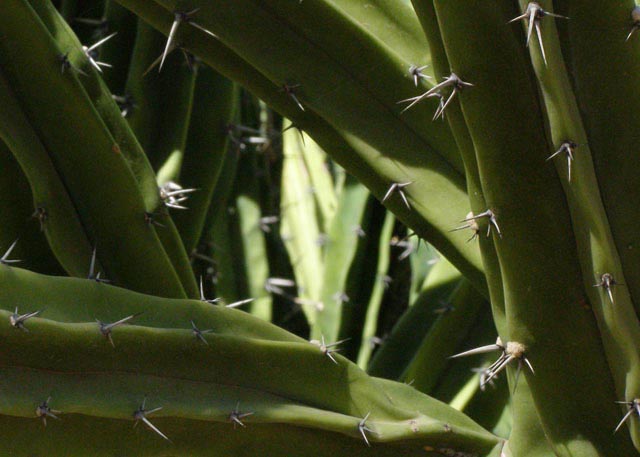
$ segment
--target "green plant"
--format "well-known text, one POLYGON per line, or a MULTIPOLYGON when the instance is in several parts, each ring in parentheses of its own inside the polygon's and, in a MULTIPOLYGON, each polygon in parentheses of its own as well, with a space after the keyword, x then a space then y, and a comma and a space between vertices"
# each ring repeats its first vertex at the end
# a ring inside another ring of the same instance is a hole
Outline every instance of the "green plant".
POLYGON ((633 455, 640 447, 640 340, 637 230, 640 163, 633 154, 639 123, 637 11, 631 1, 558 0, 554 2, 426 0, 188 0, 6 0, 0 25, 0 185, 3 191, 0 245, 9 248, 0 265, 3 354, 0 361, 2 448, 9 455, 353 455, 557 456, 633 455), (135 432, 129 428, 134 420, 152 430, 135 432))

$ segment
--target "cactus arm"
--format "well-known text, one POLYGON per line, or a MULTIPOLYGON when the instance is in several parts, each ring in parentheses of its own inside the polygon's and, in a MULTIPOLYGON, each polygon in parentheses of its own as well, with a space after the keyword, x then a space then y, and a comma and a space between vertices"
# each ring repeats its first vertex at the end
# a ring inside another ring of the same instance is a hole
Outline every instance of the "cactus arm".
POLYGON ((637 36, 633 35, 626 41, 632 22, 630 15, 636 3, 630 0, 620 1, 560 2, 558 13, 570 17, 559 31, 559 39, 566 57, 565 61, 573 81, 573 91, 587 135, 588 149, 591 155, 604 210, 625 276, 625 283, 636 309, 636 314, 640 315, 640 254, 635 248, 638 244, 638 230, 635 222, 640 216, 640 201, 638 192, 628 192, 627 189, 637 189, 640 184, 640 165, 633 151, 637 149, 638 139, 637 131, 640 124, 640 113, 637 109, 640 103, 640 85, 631 75, 640 73, 640 63, 637 58, 639 48, 637 36), (600 72, 592 70, 601 65, 607 70, 600 72))
MULTIPOLYGON (((384 37, 386 45, 405 60, 419 67, 430 63, 429 48, 415 13, 408 2, 399 2, 392 0, 375 0, 365 3, 355 2, 347 0, 331 0, 335 7, 340 9, 363 29, 373 36, 384 37)), ((431 74, 432 70, 428 67, 424 73, 431 74)))
POLYGON ((47 217, 44 226, 44 232, 52 251, 65 270, 71 275, 83 277, 87 275, 91 249, 85 230, 80 221, 67 191, 52 163, 44 146, 23 111, 3 73, 0 72, 0 131, 0 136, 18 161, 30 184, 35 203, 46 211, 47 217))
MULTIPOLYGON (((325 307, 318 314, 316 327, 312 329, 312 338, 318 339, 322 336, 331 342, 343 339, 340 330, 343 325, 343 318, 347 308, 355 306, 350 295, 351 291, 347 289, 350 270, 357 267, 354 263, 363 260, 358 258, 358 251, 362 250, 365 244, 365 237, 371 236, 367 222, 369 194, 368 190, 349 175, 346 179, 339 198, 337 210, 328 233, 328 242, 324 256, 325 269, 322 284, 322 294, 321 301, 325 307), (357 233, 358 226, 363 231, 364 235, 357 233)), ((368 257, 364 262, 371 262, 368 257)))
MULTIPOLYGON (((525 452, 531 455, 546 455, 551 452, 536 410, 532 406, 531 393, 525 377, 519 380, 520 385, 511 401, 513 422, 512 428, 514 432, 510 438, 510 449, 517 455, 525 452), (524 432, 525 438, 519 437, 524 432), (537 445, 531 446, 531 441, 537 445)), ((482 181, 479 172, 475 146, 459 103, 455 102, 450 107, 447 117, 461 152, 465 165, 468 193, 474 215, 489 208, 482 187, 482 181)), ((482 255, 484 268, 487 278, 492 312, 495 326, 500 336, 507 333, 507 322, 505 306, 505 299, 501 268, 494 240, 481 235, 478 241, 482 255)), ((411 0, 414 6, 428 38, 432 52, 432 59, 438 76, 443 77, 453 71, 447 57, 442 38, 433 0, 411 0)), ((514 385, 509 390, 514 391, 514 385)), ((511 383, 514 378, 509 378, 511 383)))
MULTIPOLYGON (((171 264, 153 231, 144 221, 145 206, 134 176, 122 156, 118 145, 99 116, 71 67, 63 75, 57 58, 62 52, 27 3, 17 0, 11 0, 11 20, 3 21, 0 56, 5 74, 20 100, 31 122, 37 126, 43 141, 73 198, 83 224, 93 239, 101 243, 100 259, 111 278, 133 288, 165 295, 184 296, 184 291, 171 264), (50 90, 40 91, 42 78, 48 78, 50 90), (61 112, 55 107, 74 105, 74 111, 61 112), (131 257, 145 261, 134 265, 128 261, 131 257), (127 236, 123 237, 123 227, 127 227, 127 236), (85 173, 77 173, 78 167, 82 167, 85 173)), ((75 62, 75 54, 70 59, 75 62)))
POLYGON ((628 440, 611 441, 610 427, 616 415, 611 410, 613 387, 593 316, 579 305, 584 292, 576 252, 567 253, 567 246, 575 246, 564 195, 558 179, 543 163, 550 148, 547 139, 531 71, 521 40, 507 27, 491 27, 493 33, 486 34, 487 24, 505 24, 510 18, 492 4, 476 2, 463 8, 459 3, 435 1, 436 8, 447 54, 453 70, 473 81, 476 86, 461 97, 462 109, 475 146, 484 194, 490 206, 502 215, 504 239, 495 242, 503 274, 509 339, 525 343, 536 374, 526 375, 541 422, 555 452, 564 455, 576 452, 586 455, 597 455, 599 449, 623 453, 631 452, 628 440), (592 400, 578 409, 567 408, 562 402, 568 395, 592 400), (600 376, 598 384, 584 383, 594 372, 600 376), (564 252, 564 256, 547 256, 547 252, 564 252), (493 116, 486 116, 486 106, 491 107, 493 116), (549 250, 541 251, 536 247, 545 244, 549 250), (454 30, 466 30, 465 35, 455 34, 454 30), (565 354, 574 354, 568 364, 565 354), (563 366, 559 372, 550 368, 563 366), (567 441, 566 436, 580 437, 567 441), (523 264, 531 266, 523 271, 523 264))
MULTIPOLYGON (((123 69, 129 69, 137 31, 138 18, 129 11, 112 0, 106 0, 105 4, 104 15, 107 22, 108 31, 118 33, 117 40, 113 40, 110 45, 101 47, 100 52, 100 60, 113 66, 113 70, 103 72, 102 77, 112 93, 119 96, 126 96, 125 88, 127 76, 127 72, 123 69)), ((135 106, 131 108, 135 111, 135 106)))
POLYGON ((260 193, 258 177, 259 170, 258 165, 258 154, 254 151, 246 151, 238 165, 236 184, 236 205, 240 235, 241 248, 244 253, 243 275, 246 279, 247 297, 254 299, 248 307, 252 314, 267 321, 272 321, 272 295, 264 289, 270 274, 265 235, 262 229, 261 219, 263 215, 260 206, 260 193))
MULTIPOLYGON (((35 305, 48 302, 47 313, 54 317, 69 309, 80 322, 64 323, 38 317, 29 320, 29 333, 19 332, 9 326, 0 326, 0 336, 13 349, 0 355, 3 391, 8 392, 0 413, 33 418, 32 399, 55 394, 55 406, 66 412, 87 416, 87 420, 104 418, 129 421, 143 394, 162 401, 163 410, 155 415, 158 428, 175 431, 175 442, 182 446, 188 439, 179 430, 185 420, 201 422, 228 422, 229 408, 238 402, 255 412, 246 431, 260 423, 274 423, 335 432, 351 438, 364 446, 356 425, 368 411, 372 412, 370 425, 380 434, 370 435, 374 450, 390 445, 422 450, 427 445, 483 454, 498 443, 497 439, 462 414, 401 384, 370 377, 344 358, 337 356, 338 365, 331 363, 317 347, 267 323, 239 311, 221 309, 184 300, 170 300, 146 296, 122 289, 71 278, 51 278, 15 268, 0 272, 2 303, 8 303, 13 293, 25 298, 37 297, 35 305), (116 350, 103 339, 95 322, 84 321, 83 316, 97 310, 90 307, 109 306, 134 312, 148 301, 182 304, 175 307, 177 312, 189 304, 207 307, 206 314, 218 318, 217 331, 206 335, 208 346, 195 339, 190 329, 141 326, 149 316, 140 315, 138 325, 123 326, 114 331, 116 350), (66 288, 66 301, 43 297, 33 289, 55 290, 66 288), (257 339, 232 330, 234 320, 237 326, 258 327, 257 339), (266 333, 283 334, 281 339, 264 339, 266 333), (24 383, 25 377, 34 376, 39 380, 34 384, 24 383), (47 352, 38 350, 46 344, 47 352)), ((0 311, 0 319, 8 319, 12 311, 0 311)))
POLYGON ((390 241, 395 223, 395 218, 393 214, 387 211, 385 215, 384 220, 378 241, 378 253, 376 267, 376 273, 373 281, 373 285, 362 321, 362 330, 359 342, 360 347, 358 353, 357 362, 360 367, 365 369, 369 362, 373 348, 371 343, 378 329, 378 319, 384 296, 387 285, 385 282, 385 277, 388 273, 390 261, 390 241))
POLYGON ((369 363, 367 370, 371 375, 399 380, 403 372, 408 365, 434 320, 433 310, 441 306, 440 302, 445 300, 461 279, 461 274, 443 257, 434 266, 428 274, 425 285, 421 293, 415 301, 399 320, 384 343, 373 356, 369 363))
MULTIPOLYGON (((0 193, 3 197, 0 201, 0 214, 2 214, 2 223, 0 227, 0 245, 6 251, 18 238, 18 243, 12 253, 13 258, 22 260, 20 267, 52 275, 64 275, 65 273, 50 248, 43 232, 45 220, 40 223, 37 218, 33 217, 35 208, 40 204, 34 199, 29 183, 18 162, 7 145, 2 139, 2 132, 0 135, 0 193)), ((12 130, 12 136, 18 133, 12 130)))
MULTIPOLYGON (((570 139, 580 145, 579 160, 574 164, 572 182, 565 184, 565 191, 574 224, 585 289, 598 323, 610 369, 616 384, 617 397, 621 399, 633 399, 640 395, 640 352, 636 343, 640 338, 640 325, 631 295, 632 289, 624 287, 615 287, 615 302, 611 303, 607 293, 593 287, 604 273, 610 273, 621 284, 634 283, 634 273, 629 264, 621 261, 622 251, 613 234, 616 224, 611 222, 611 218, 617 219, 620 215, 607 210, 612 202, 603 196, 612 189, 603 188, 600 183, 611 180, 611 170, 603 171, 595 166, 597 155, 594 151, 602 145, 593 145, 586 131, 586 124, 578 106, 564 62, 557 33, 553 24, 548 24, 543 35, 547 56, 547 68, 532 49, 532 58, 546 104, 554 145, 570 139), (626 278, 627 271, 631 271, 632 278, 626 278)), ((630 432, 636 448, 640 450, 640 428, 630 420, 630 432)), ((575 68, 576 88, 581 75, 585 68, 575 68)), ((561 177, 566 171, 566 165, 556 161, 561 177)))
POLYGON ((316 200, 313 195, 312 183, 302 151, 303 145, 298 133, 293 128, 283 133, 283 150, 284 158, 282 175, 281 216, 280 234, 285 243, 293 267, 300 296, 303 301, 299 303, 309 323, 313 327, 316 321, 317 315, 324 305, 320 300, 322 283, 317 279, 323 277, 325 265, 322 261, 323 243, 323 237, 327 235, 322 233, 317 208, 316 200))
POLYGON ((158 65, 151 67, 163 53, 166 41, 165 37, 143 22, 138 25, 138 31, 127 82, 126 89, 141 104, 128 119, 131 126, 142 146, 153 168, 157 173, 157 184, 161 185, 169 181, 180 182, 180 172, 191 115, 197 71, 197 63, 193 63, 191 68, 185 61, 185 56, 178 48, 168 54, 161 72, 158 65))
POLYGON ((468 282, 463 280, 459 282, 456 288, 447 299, 447 305, 452 306, 452 310, 439 315, 430 316, 435 322, 430 327, 419 347, 415 352, 412 360, 403 374, 402 379, 412 381, 412 385, 421 392, 430 393, 441 379, 444 371, 450 362, 447 358, 455 354, 462 342, 466 340, 471 329, 476 323, 483 307, 488 307, 488 303, 476 292, 468 282))
POLYGON ((195 188, 199 190, 191 195, 187 204, 189 211, 177 212, 172 216, 180 233, 187 252, 193 252, 204 229, 207 211, 212 201, 214 189, 223 169, 224 155, 231 154, 226 127, 233 119, 238 105, 237 101, 239 93, 237 86, 207 67, 202 67, 198 71, 194 100, 193 113, 189 129, 184 159, 181 169, 181 185, 185 188, 195 188))
MULTIPOLYGON (((88 77, 79 79, 91 100, 98 113, 116 142, 121 153, 136 179, 144 200, 146 211, 155 212, 160 204, 159 196, 154 174, 145 155, 132 131, 127 124, 113 100, 111 94, 105 84, 90 64, 85 58, 82 67, 88 77)), ((163 224, 165 229, 157 233, 165 251, 189 296, 193 297, 197 296, 197 288, 188 261, 185 251, 180 242, 178 233, 171 219, 167 218, 163 224)), ((74 33, 52 6, 50 2, 45 0, 29 0, 32 6, 52 35, 54 35, 60 48, 71 49, 81 47, 80 43, 74 33)), ((191 100, 187 98, 188 105, 191 100)))
MULTIPOLYGON (((227 47, 215 40, 204 40, 194 31, 187 28, 181 31, 183 40, 189 48, 219 72, 243 85, 306 131, 336 160, 351 173, 359 179, 380 199, 386 193, 391 182, 404 182, 408 176, 404 171, 388 166, 389 162, 381 159, 381 150, 386 154, 395 151, 400 143, 396 142, 392 147, 377 149, 361 138, 365 132, 359 132, 358 136, 349 133, 343 128, 334 127, 309 110, 304 113, 282 92, 278 92, 278 85, 272 82, 227 47)), ((429 239, 442 252, 481 290, 486 290, 478 249, 464 243, 467 238, 459 232, 448 232, 458 219, 451 219, 451 208, 458 208, 458 214, 469 210, 467 198, 458 185, 453 185, 437 174, 414 178, 418 184, 411 192, 430 201, 423 206, 417 205, 411 213, 404 210, 404 204, 400 201, 390 201, 389 205, 407 225, 413 228, 421 237, 429 239), (447 200, 446 209, 434 203, 447 200)), ((118 0, 124 5, 165 33, 169 30, 171 23, 170 15, 154 3, 134 0, 118 0)), ((421 159, 422 155, 417 156, 415 152, 420 147, 407 153, 410 161, 421 159)), ((434 107, 425 107, 424 121, 431 118, 434 107)), ((199 16, 200 23, 215 31, 211 23, 202 21, 199 16)), ((370 117, 368 112, 358 115, 363 119, 370 117)), ((377 132, 386 135, 387 127, 377 132)))

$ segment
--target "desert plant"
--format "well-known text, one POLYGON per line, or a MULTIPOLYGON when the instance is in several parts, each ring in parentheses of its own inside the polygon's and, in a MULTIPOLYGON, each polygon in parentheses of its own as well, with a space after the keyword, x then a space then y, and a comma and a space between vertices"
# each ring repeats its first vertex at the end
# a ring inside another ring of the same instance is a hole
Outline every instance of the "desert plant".
POLYGON ((3 354, 0 362, 2 447, 6 455, 341 455, 560 456, 633 455, 640 447, 640 325, 636 303, 640 298, 637 234, 640 163, 634 155, 640 93, 637 81, 640 13, 630 1, 332 0, 5 0, 0 26, 0 185, 3 190, 0 269, 3 354), (131 431, 132 420, 150 430, 131 431))

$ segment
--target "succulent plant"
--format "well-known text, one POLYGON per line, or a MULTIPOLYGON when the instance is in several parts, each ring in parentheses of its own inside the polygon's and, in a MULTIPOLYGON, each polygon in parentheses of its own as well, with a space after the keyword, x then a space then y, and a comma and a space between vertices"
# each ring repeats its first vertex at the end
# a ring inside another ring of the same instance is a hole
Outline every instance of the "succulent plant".
POLYGON ((0 308, 2 351, 0 366, 2 455, 196 455, 625 456, 640 451, 640 269, 638 241, 640 161, 635 153, 640 122, 638 7, 626 0, 489 1, 420 0, 5 0, 0 26, 0 211, 0 308))

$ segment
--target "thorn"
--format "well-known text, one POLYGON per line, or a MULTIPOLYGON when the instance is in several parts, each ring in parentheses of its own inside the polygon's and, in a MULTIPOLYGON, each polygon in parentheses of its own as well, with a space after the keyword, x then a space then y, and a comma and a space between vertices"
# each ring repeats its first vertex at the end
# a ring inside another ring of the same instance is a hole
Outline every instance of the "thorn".
POLYGON ((288 96, 292 98, 293 100, 302 111, 305 111, 305 108, 297 97, 296 93, 295 93, 294 89, 300 87, 300 84, 291 85, 285 84, 283 84, 282 87, 281 91, 285 92, 288 96))
POLYGON ((366 426, 366 422, 370 416, 370 412, 368 412, 360 422, 359 420, 358 426, 358 430, 359 432, 362 436, 365 442, 368 447, 371 447, 365 432, 376 433, 375 431, 371 429, 366 426))
POLYGON ((259 225, 261 230, 265 233, 269 233, 271 232, 271 228, 270 226, 279 222, 279 217, 277 216, 266 216, 259 219, 259 225))
POLYGON ((617 401, 614 403, 623 404, 629 406, 629 410, 618 424, 614 431, 615 434, 621 427, 631 416, 635 412, 640 418, 640 399, 634 399, 630 401, 617 401))
POLYGON ((31 216, 31 218, 36 219, 38 220, 40 227, 40 232, 44 232, 45 227, 45 223, 48 219, 48 215, 46 209, 43 207, 37 207, 34 212, 31 216))
POLYGON ((430 97, 435 96, 434 94, 439 93, 443 88, 451 87, 451 93, 445 103, 441 104, 441 108, 438 108, 437 115, 442 115, 445 109, 455 96, 459 92, 465 87, 472 87, 473 84, 464 81, 458 77, 454 72, 449 75, 442 82, 436 85, 421 95, 407 99, 401 100, 396 103, 402 103, 411 102, 408 106, 403 109, 401 113, 403 113, 424 99, 430 97))
POLYGON ((473 234, 467 241, 467 243, 477 238, 479 235, 480 230, 476 220, 474 218, 474 212, 469 212, 466 217, 462 222, 466 222, 465 224, 457 227, 450 231, 457 231, 461 230, 468 229, 472 230, 473 234))
POLYGON ((424 69, 428 68, 428 65, 426 65, 419 67, 415 65, 411 65, 409 68, 409 75, 413 77, 414 83, 417 88, 421 79, 431 79, 431 77, 422 73, 424 69))
POLYGON ((30 318, 38 316, 43 310, 40 310, 29 313, 23 314, 22 315, 18 314, 18 307, 16 307, 14 313, 9 317, 10 325, 17 329, 24 330, 22 331, 29 332, 29 330, 23 324, 30 318))
POLYGON ((88 76, 85 72, 80 69, 73 66, 68 58, 69 53, 68 52, 64 54, 58 54, 56 57, 58 61, 61 65, 61 75, 62 73, 63 75, 66 70, 72 70, 85 76, 88 76))
POLYGON ((220 301, 220 298, 212 299, 206 299, 204 293, 203 282, 203 278, 201 275, 200 278, 199 286, 200 292, 200 300, 207 303, 212 304, 214 304, 220 301))
POLYGON ((165 227, 164 225, 155 220, 155 217, 162 215, 161 213, 147 212, 145 210, 144 217, 145 223, 150 226, 154 225, 158 227, 165 227))
POLYGON ((239 410, 239 401, 236 405, 235 409, 230 413, 229 417, 229 421, 233 423, 234 429, 236 428, 236 424, 241 426, 242 427, 246 427, 244 423, 242 421, 243 418, 250 416, 254 414, 254 412, 249 412, 241 413, 239 410))
POLYGON ((176 46, 173 45, 178 28, 181 23, 187 23, 218 40, 218 36, 197 23, 193 22, 192 16, 199 11, 200 7, 188 12, 184 12, 176 11, 174 14, 174 18, 162 56, 159 65, 159 72, 161 71, 166 57, 176 46))
POLYGON ((547 162, 552 159, 556 156, 564 152, 566 153, 568 165, 568 181, 571 182, 571 164, 574 158, 573 154, 574 154, 575 150, 579 145, 571 141, 567 140, 560 145, 559 149, 546 159, 547 162))
POLYGON ((615 281, 612 275, 608 273, 604 273, 601 277, 601 282, 592 286, 595 287, 603 287, 607 293, 609 298, 612 305, 614 305, 614 302, 612 290, 614 286, 619 285, 624 285, 615 281))
POLYGON ((487 210, 475 216, 469 216, 460 222, 468 222, 476 220, 480 218, 486 217, 489 219, 489 223, 487 227, 487 237, 489 237, 491 232, 491 227, 493 226, 497 232, 500 238, 502 238, 502 235, 499 226, 497 222, 497 218, 495 214, 491 209, 487 209, 487 210))
POLYGON ((254 298, 249 298, 247 299, 246 299, 235 302, 225 305, 225 308, 234 308, 239 307, 243 305, 251 302, 255 300, 254 298))
POLYGON ((505 351, 505 346, 503 345, 500 337, 498 337, 495 344, 489 345, 484 346, 476 348, 448 357, 450 359, 462 357, 490 352, 498 350, 505 351))
POLYGON ((631 14, 631 18, 633 22, 632 26, 628 35, 626 39, 627 42, 635 32, 639 29, 640 29, 640 6, 636 6, 632 9, 631 14))
POLYGON ((52 397, 48 397, 46 401, 45 401, 36 408, 36 416, 43 419, 42 420, 45 427, 47 426, 46 419, 48 417, 58 420, 60 419, 55 414, 61 414, 61 411, 55 410, 50 408, 49 403, 52 397))
POLYGON ((179 204, 189 198, 188 194, 195 192, 199 189, 194 188, 186 189, 173 181, 169 181, 159 187, 159 193, 160 197, 163 201, 164 205, 170 208, 183 209, 189 209, 186 207, 179 204))
POLYGON ((8 258, 15 247, 18 241, 18 239, 16 239, 11 245, 0 259, 0 264, 10 266, 10 264, 17 263, 21 262, 21 260, 14 260, 8 259, 8 258))
POLYGON ((303 146, 304 147, 306 147, 306 144, 303 129, 298 126, 297 124, 293 123, 292 122, 289 126, 282 130, 283 135, 286 131, 292 129, 290 128, 295 128, 298 132, 300 136, 303 146))
POLYGON ((363 226, 357 225, 355 226, 354 226, 352 230, 356 235, 358 238, 362 238, 366 237, 366 233, 362 227, 363 226))
POLYGON ((270 293, 277 295, 285 296, 288 295, 282 288, 285 287, 295 287, 295 281, 290 279, 273 277, 267 279, 264 286, 265 290, 270 293))
POLYGON ((349 296, 344 292, 343 291, 339 291, 335 293, 334 293, 332 297, 332 298, 338 305, 342 305, 344 303, 348 303, 350 300, 349 296))
POLYGON ((534 375, 535 373, 532 365, 525 355, 526 351, 526 347, 522 344, 517 342, 508 342, 504 346, 499 336, 495 344, 474 349, 449 357, 454 358, 483 353, 501 349, 502 353, 498 359, 488 367, 481 372, 481 389, 494 378, 514 360, 518 361, 515 386, 517 382, 522 366, 526 365, 534 375))
POLYGON ((111 334, 113 329, 119 326, 126 324, 133 319, 143 313, 141 312, 131 315, 112 323, 104 323, 96 319, 97 323, 99 324, 100 332, 107 338, 111 345, 115 348, 115 345, 112 339, 112 335, 111 334))
POLYGON ((210 345, 204 337, 204 334, 210 333, 214 330, 209 329, 205 330, 199 330, 194 321, 192 320, 191 319, 192 331, 196 339, 200 340, 202 342, 207 345, 210 345))
POLYGON ((82 50, 92 66, 99 72, 102 73, 101 66, 112 67, 111 65, 103 62, 96 61, 94 51, 100 46, 115 36, 117 32, 111 34, 88 47, 86 46, 82 46, 82 50))
POLYGON ((409 210, 411 210, 411 207, 404 193, 403 189, 414 182, 411 181, 410 182, 400 183, 394 183, 391 185, 381 201, 383 203, 396 191, 401 197, 404 203, 409 210))
POLYGON ((332 354, 340 351, 340 349, 335 347, 349 340, 351 338, 347 338, 330 344, 326 344, 325 341, 324 336, 321 336, 321 341, 316 340, 312 340, 309 342, 319 347, 322 354, 328 357, 334 364, 338 364, 337 360, 334 358, 332 354))
POLYGON ((146 396, 143 400, 142 405, 134 412, 133 416, 136 421, 134 425, 137 425, 138 421, 142 421, 146 425, 153 431, 159 435, 166 440, 171 442, 171 440, 165 435, 155 426, 150 422, 146 416, 162 409, 162 407, 158 407, 151 410, 145 410, 146 396))
POLYGON ((124 96, 112 95, 112 97, 117 104, 121 112, 122 117, 127 118, 130 113, 137 107, 131 94, 125 94, 124 96))
POLYGON ((89 273, 87 279, 95 281, 99 283, 111 283, 111 281, 105 278, 100 278, 101 272, 95 273, 96 258, 97 250, 97 246, 94 247, 90 264, 90 268, 89 273))
POLYGON ((528 21, 528 26, 526 44, 528 48, 535 27, 535 29, 541 52, 546 67, 547 61, 542 39, 540 25, 541 21, 545 16, 549 16, 557 18, 570 19, 567 17, 545 11, 537 2, 529 2, 525 11, 522 15, 516 17, 507 23, 513 23, 520 20, 524 20, 528 21))
POLYGON ((411 253, 415 252, 415 248, 414 244, 406 239, 400 239, 394 235, 390 241, 390 246, 396 247, 403 248, 402 252, 397 258, 398 261, 402 261, 409 257, 411 253))

